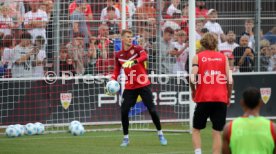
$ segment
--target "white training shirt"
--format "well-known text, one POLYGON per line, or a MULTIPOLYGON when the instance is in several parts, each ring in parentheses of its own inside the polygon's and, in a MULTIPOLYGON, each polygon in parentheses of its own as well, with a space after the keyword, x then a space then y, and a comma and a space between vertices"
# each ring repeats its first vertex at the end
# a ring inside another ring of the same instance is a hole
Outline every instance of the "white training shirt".
MULTIPOLYGON (((103 10, 102 8, 100 20, 103 21, 107 20, 107 8, 106 6, 103 10)), ((115 9, 115 13, 118 20, 120 17, 120 13, 119 9, 113 6, 115 9)))
POLYGON ((223 33, 224 35, 224 33, 219 23, 215 22, 212 22, 208 21, 204 26, 205 29, 206 27, 209 31, 210 32, 216 33, 218 36, 219 45, 221 42, 221 37, 220 37, 223 33))
POLYGON ((8 17, 3 17, 5 16, 0 15, 0 32, 5 34, 4 35, 4 36, 7 35, 11 35, 11 28, 8 27, 13 25, 13 21, 12 18, 8 17))
POLYGON ((218 49, 220 50, 218 51, 229 50, 233 52, 234 49, 239 46, 238 44, 234 42, 233 44, 229 44, 228 42, 224 42, 224 43, 219 44, 218 49))
MULTIPOLYGON (((48 17, 46 12, 39 9, 38 10, 37 12, 33 12, 31 11, 27 12, 24 16, 24 25, 28 24, 32 21, 41 21, 48 22, 48 17)), ((35 38, 40 35, 44 37, 45 39, 45 43, 47 39, 46 38, 46 29, 44 28, 35 28, 33 29, 29 29, 28 31, 32 36, 32 42, 34 43, 35 38)))

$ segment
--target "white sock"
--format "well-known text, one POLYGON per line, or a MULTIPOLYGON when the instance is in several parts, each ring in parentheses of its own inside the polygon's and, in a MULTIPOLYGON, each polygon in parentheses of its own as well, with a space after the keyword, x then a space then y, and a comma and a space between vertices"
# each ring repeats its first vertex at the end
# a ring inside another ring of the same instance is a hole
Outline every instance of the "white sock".
POLYGON ((162 130, 159 130, 158 133, 158 135, 163 135, 163 134, 162 130))
POLYGON ((127 135, 123 135, 125 136, 123 137, 128 139, 130 137, 127 135))
POLYGON ((195 149, 195 154, 202 154, 202 153, 201 149, 195 149))

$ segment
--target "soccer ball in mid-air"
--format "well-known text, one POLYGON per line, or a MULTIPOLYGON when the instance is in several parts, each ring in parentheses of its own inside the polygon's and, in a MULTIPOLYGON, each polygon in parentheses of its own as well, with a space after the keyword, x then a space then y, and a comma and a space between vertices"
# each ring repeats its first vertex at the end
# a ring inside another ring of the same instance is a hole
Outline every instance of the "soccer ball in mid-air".
POLYGON ((23 125, 17 124, 13 126, 17 127, 15 128, 18 129, 20 133, 19 136, 23 136, 25 133, 25 129, 23 125))
POLYGON ((69 125, 69 132, 71 132, 72 126, 76 124, 81 124, 79 121, 76 120, 72 121, 69 125))
POLYGON ((13 125, 11 125, 7 127, 5 132, 6 134, 6 136, 11 137, 16 137, 20 136, 20 132, 19 129, 18 129, 13 125))
POLYGON ((36 134, 40 135, 44 133, 45 129, 44 125, 42 123, 38 122, 37 122, 34 124, 37 130, 37 133, 36 134))
POLYGON ((28 135, 35 135, 37 132, 37 128, 34 124, 30 123, 29 123, 25 125, 26 133, 28 135))
POLYGON ((120 89, 120 85, 117 81, 113 80, 109 81, 106 85, 106 89, 108 93, 113 95, 117 93, 120 89))
POLYGON ((84 127, 80 124, 75 124, 71 126, 71 134, 75 136, 83 135, 85 131, 84 127))

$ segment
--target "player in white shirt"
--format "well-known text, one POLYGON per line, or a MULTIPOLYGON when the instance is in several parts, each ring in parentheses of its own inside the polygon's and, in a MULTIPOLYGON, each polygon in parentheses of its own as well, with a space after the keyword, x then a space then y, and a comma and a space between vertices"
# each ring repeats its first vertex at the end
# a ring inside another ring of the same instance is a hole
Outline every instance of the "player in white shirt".
POLYGON ((48 18, 47 13, 39 9, 39 4, 37 3, 30 3, 31 11, 27 12, 24 16, 24 26, 28 31, 31 34, 32 38, 32 42, 34 43, 35 38, 40 35, 43 36, 44 39, 47 40, 46 35, 46 25, 48 21, 48 18))
POLYGON ((167 10, 167 14, 171 16, 175 13, 182 13, 181 10, 180 10, 177 8, 180 3, 180 0, 172 0, 172 2, 170 6, 169 6, 167 10))
POLYGON ((209 19, 205 24, 204 27, 208 29, 210 33, 211 32, 216 33, 218 37, 219 44, 224 41, 225 36, 223 31, 219 23, 216 22, 216 20, 218 17, 217 11, 214 9, 210 9, 207 14, 209 19))
POLYGON ((9 10, 10 10, 9 6, 5 5, 4 6, 3 5, 1 9, 0 22, 0 35, 4 36, 7 35, 11 35, 11 30, 13 26, 13 21, 11 17, 9 15, 9 10))
POLYGON ((36 77, 44 77, 44 63, 46 58, 46 54, 44 49, 43 47, 45 43, 45 41, 43 37, 41 36, 37 36, 35 40, 34 48, 36 48, 37 52, 38 53, 34 55, 34 59, 33 66, 34 67, 33 72, 33 76, 36 77))

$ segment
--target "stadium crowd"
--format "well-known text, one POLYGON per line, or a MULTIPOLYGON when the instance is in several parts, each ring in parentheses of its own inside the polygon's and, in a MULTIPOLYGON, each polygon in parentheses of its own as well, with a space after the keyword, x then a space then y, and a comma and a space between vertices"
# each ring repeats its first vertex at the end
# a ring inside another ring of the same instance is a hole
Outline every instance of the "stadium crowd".
MULTIPOLYGON (((0 71, 0 76, 6 78, 17 77, 43 77, 46 70, 53 69, 58 63, 60 71, 70 71, 77 75, 91 74, 95 75, 102 74, 104 75, 112 73, 114 66, 114 53, 121 49, 120 33, 122 29, 121 17, 122 15, 122 7, 121 0, 106 0, 103 8, 98 10, 91 10, 93 3, 85 0, 76 0, 68 2, 66 10, 68 17, 68 25, 69 33, 67 42, 63 43, 58 47, 59 51, 55 51, 54 28, 54 19, 53 10, 55 2, 52 0, 28 0, 24 1, 10 0, 3 0, 0 4, 0 52, 1 56, 0 71), (92 30, 97 28, 97 33, 92 30), (93 21, 101 21, 97 23, 93 21)), ((188 34, 189 32, 188 22, 189 8, 187 1, 173 0, 165 0, 161 1, 160 9, 154 0, 126 0, 126 8, 127 28, 132 29, 135 33, 133 40, 133 44, 138 44, 145 48, 149 54, 148 70, 164 74, 172 74, 178 71, 188 72, 189 42, 188 34), (162 37, 157 38, 158 34, 157 29, 160 24, 162 31, 162 37), (161 11, 161 20, 158 16, 159 8, 161 11)), ((260 61, 260 71, 276 71, 276 27, 271 27, 270 31, 264 34, 261 34, 260 51, 255 51, 256 42, 254 30, 254 21, 250 19, 244 21, 244 32, 237 35, 233 29, 225 32, 217 19, 220 12, 212 8, 206 8, 206 1, 196 1, 196 36, 197 52, 203 50, 199 42, 202 36, 207 32, 211 32, 218 40, 218 51, 223 53, 228 57, 231 69, 237 72, 247 72, 256 71, 256 64, 258 52, 261 54, 260 61)))

